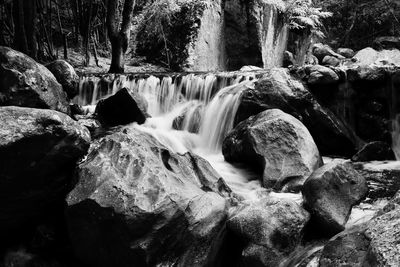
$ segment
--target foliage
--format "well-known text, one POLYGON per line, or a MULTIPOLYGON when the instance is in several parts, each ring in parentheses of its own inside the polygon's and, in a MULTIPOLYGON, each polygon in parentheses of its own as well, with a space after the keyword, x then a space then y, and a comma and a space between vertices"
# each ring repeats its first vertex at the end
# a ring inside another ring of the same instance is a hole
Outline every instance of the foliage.
POLYGON ((312 0, 289 0, 285 1, 281 0, 263 0, 263 3, 274 5, 285 17, 290 28, 296 30, 308 30, 312 33, 320 37, 323 37, 322 26, 323 28, 322 20, 328 18, 333 14, 331 12, 323 11, 321 7, 316 7, 312 0))
POLYGON ((320 0, 319 3, 324 9, 333 13, 333 16, 327 19, 325 23, 328 34, 328 39, 331 45, 336 47, 341 46, 349 47, 355 49, 360 49, 368 46, 372 46, 374 39, 380 36, 400 36, 400 25, 399 21, 400 15, 400 1, 394 0, 320 0))
POLYGON ((321 29, 323 27, 322 20, 331 16, 333 14, 330 12, 324 11, 319 7, 315 7, 311 0, 291 0, 286 4, 286 8, 285 13, 288 18, 289 22, 289 27, 296 30, 300 29, 308 29, 314 34, 322 38, 324 35, 321 29))
POLYGON ((178 70, 185 62, 180 62, 187 57, 188 49, 187 44, 196 37, 197 29, 200 25, 200 18, 206 6, 207 1, 201 0, 194 0, 190 1, 184 0, 154 0, 144 7, 143 13, 143 17, 139 23, 137 31, 137 47, 136 52, 140 55, 145 55, 149 61, 160 62, 169 68, 178 70))

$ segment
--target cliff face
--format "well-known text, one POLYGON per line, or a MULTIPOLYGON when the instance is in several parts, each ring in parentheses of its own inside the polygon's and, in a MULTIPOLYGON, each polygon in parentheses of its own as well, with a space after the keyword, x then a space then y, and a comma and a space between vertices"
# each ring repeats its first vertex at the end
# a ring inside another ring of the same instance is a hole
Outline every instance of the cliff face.
POLYGON ((190 1, 175 1, 176 8, 154 10, 154 3, 147 8, 153 8, 152 12, 144 13, 142 25, 138 27, 137 40, 137 53, 154 62, 163 63, 174 70, 197 71, 236 70, 245 65, 252 65, 260 67, 266 67, 281 66, 283 57, 283 53, 286 49, 288 37, 288 28, 281 13, 275 4, 262 0, 252 0, 248 1, 238 0, 194 0, 190 1), (167 22, 160 20, 161 30, 153 30, 154 27, 146 16, 154 19, 154 17, 168 18, 167 22), (166 14, 156 14, 162 11, 166 14))
POLYGON ((224 12, 222 8, 222 4, 220 0, 215 0, 213 1, 208 1, 205 9, 204 9, 200 18, 200 25, 197 32, 194 33, 195 35, 191 42, 187 44, 188 57, 182 67, 184 70, 201 71, 227 70, 227 58, 225 46, 225 36, 224 29, 225 27, 224 12))
POLYGON ((280 66, 282 63, 282 57, 286 47, 288 29, 283 20, 283 16, 279 12, 276 6, 261 0, 244 1, 238 0, 227 0, 224 6, 226 26, 225 30, 226 34, 226 48, 229 61, 227 66, 231 71, 239 68, 244 65, 252 65, 260 67, 267 67, 280 66))

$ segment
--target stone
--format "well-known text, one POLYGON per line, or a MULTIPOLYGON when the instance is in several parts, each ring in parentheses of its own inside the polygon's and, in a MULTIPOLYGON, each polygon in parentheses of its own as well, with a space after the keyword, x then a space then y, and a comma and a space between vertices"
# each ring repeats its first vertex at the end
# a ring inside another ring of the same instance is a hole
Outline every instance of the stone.
POLYGON ((387 65, 392 64, 398 66, 400 66, 400 50, 396 49, 389 50, 385 50, 377 51, 372 48, 368 47, 358 51, 354 57, 357 61, 357 64, 360 65, 366 66, 374 64, 377 65, 387 65))
POLYGON ((264 187, 287 191, 298 191, 301 186, 311 173, 322 165, 322 161, 317 147, 312 137, 305 126, 298 120, 292 116, 277 109, 272 109, 261 112, 257 115, 251 117, 237 125, 227 136, 224 140, 222 150, 225 160, 234 163, 244 163, 250 165, 258 171, 263 173, 263 183, 264 187))
POLYGON ((105 99, 100 100, 96 106, 95 113, 97 117, 101 124, 107 127, 111 127, 119 125, 123 125, 135 122, 139 124, 143 124, 148 116, 147 111, 147 103, 145 99, 137 93, 133 91, 126 88, 123 88, 113 95, 105 99))
POLYGON ((335 52, 327 45, 320 43, 318 43, 313 45, 312 50, 313 55, 317 57, 320 63, 321 62, 322 62, 325 56, 330 56, 335 57, 339 59, 344 59, 344 57, 335 52))
POLYGON ((395 161, 381 162, 377 161, 375 162, 352 162, 353 167, 365 178, 368 184, 369 191, 367 197, 372 200, 375 200, 385 198, 389 198, 393 197, 396 192, 400 189, 400 161, 395 161))
POLYGON ((358 140, 351 128, 338 118, 328 109, 321 106, 310 92, 304 86, 301 82, 289 74, 288 70, 281 68, 273 68, 264 73, 255 84, 255 88, 250 88, 243 90, 235 119, 235 125, 244 120, 265 110, 272 109, 279 109, 299 119, 307 128, 311 134, 319 150, 322 155, 333 155, 351 157, 356 153, 358 145, 358 140))
POLYGON ((212 168, 208 162, 188 152, 183 155, 172 153, 147 132, 140 130, 140 126, 132 125, 102 138, 93 143, 86 160, 80 164, 77 173, 78 183, 68 196, 66 216, 71 241, 77 257, 85 264, 96 266, 198 266, 213 265, 218 250, 222 242, 225 224, 228 214, 228 204, 229 190, 222 179, 212 168))
POLYGON ((79 88, 79 77, 76 73, 74 69, 67 61, 63 60, 56 60, 52 62, 46 65, 46 66, 53 74, 57 80, 62 86, 63 90, 67 93, 67 96, 71 99, 72 99, 78 94, 79 88))
POLYGON ((396 159, 393 151, 389 145, 387 143, 379 141, 375 141, 377 142, 371 142, 362 147, 352 158, 351 160, 354 161, 359 161, 363 162, 368 161, 375 161, 394 160, 396 159))
POLYGON ((283 58, 283 62, 282 67, 287 67, 295 65, 295 59, 293 53, 289 52, 290 51, 285 51, 284 54, 283 58))
POLYGON ((337 51, 337 53, 341 55, 346 58, 352 58, 355 54, 354 50, 353 50, 349 48, 338 48, 337 51))
POLYGON ((279 199, 272 197, 267 197, 251 203, 243 208, 236 214, 227 221, 227 228, 245 244, 244 248, 242 252, 241 261, 246 263, 246 266, 279 266, 279 263, 289 255, 296 247, 299 243, 303 234, 303 230, 309 218, 309 214, 299 205, 291 200, 279 199))
POLYGON ((398 253, 400 249, 399 241, 400 231, 400 210, 398 206, 396 208, 380 215, 368 222, 358 226, 353 227, 349 229, 330 240, 323 250, 319 263, 320 267, 337 266, 397 266, 400 261, 400 254, 398 253))
POLYGON ((200 104, 199 105, 195 105, 195 106, 184 109, 180 115, 174 119, 172 124, 172 128, 178 130, 186 130, 192 133, 197 133, 199 132, 202 115, 202 112, 204 108, 204 105, 200 104))
POLYGON ((16 106, 56 110, 67 114, 70 112, 66 94, 52 73, 45 67, 24 54, 7 47, 0 46, 0 106, 16 106))
POLYGON ((339 66, 341 62, 338 58, 331 56, 325 56, 322 61, 322 65, 326 66, 330 66, 334 67, 339 66))
POLYGON ((386 68, 370 64, 372 65, 358 65, 354 67, 348 68, 347 73, 348 81, 353 82, 357 82, 361 81, 368 82, 384 82, 386 78, 386 72, 387 74, 386 68))
POLYGON ((396 36, 383 36, 375 39, 373 43, 373 47, 378 50, 391 49, 400 49, 400 37, 396 36))
POLYGON ((342 160, 335 160, 323 166, 314 172, 305 182, 302 189, 302 193, 304 198, 304 205, 310 213, 315 226, 314 230, 329 235, 333 235, 343 230, 351 212, 353 206, 361 202, 366 196, 368 192, 368 187, 365 179, 349 163, 342 160))
POLYGON ((26 225, 34 225, 35 221, 40 220, 45 215, 50 215, 56 208, 63 209, 63 200, 72 181, 72 175, 76 164, 86 153, 89 147, 90 137, 89 131, 65 114, 53 110, 13 107, 0 107, 0 121, 2 126, 0 130, 0 196, 3 201, 0 206, 0 222, 2 226, 0 236, 11 235, 16 231, 24 231, 26 225))
POLYGON ((331 68, 319 65, 315 65, 310 67, 308 71, 309 71, 310 74, 307 83, 311 85, 320 85, 333 84, 338 83, 339 79, 339 77, 337 73, 331 69, 331 68))
POLYGON ((338 266, 342 267, 346 266, 363 267, 370 243, 362 231, 365 231, 365 226, 357 226, 350 229, 340 234, 333 238, 324 246, 319 263, 319 267, 329 267, 338 266))

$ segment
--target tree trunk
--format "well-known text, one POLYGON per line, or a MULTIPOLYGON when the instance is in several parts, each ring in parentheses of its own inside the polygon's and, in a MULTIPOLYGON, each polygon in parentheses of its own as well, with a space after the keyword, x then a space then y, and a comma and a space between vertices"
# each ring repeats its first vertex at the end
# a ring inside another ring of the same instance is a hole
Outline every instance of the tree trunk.
POLYGON ((133 10, 135 4, 135 0, 125 0, 122 13, 122 21, 119 31, 118 29, 119 19, 117 14, 118 12, 119 0, 108 0, 107 16, 107 20, 108 36, 109 36, 112 48, 112 59, 110 68, 109 73, 124 73, 124 55, 127 50, 129 41, 130 33, 130 27, 133 10))
POLYGON ((15 30, 14 41, 14 45, 17 49, 18 50, 24 53, 28 54, 28 45, 26 37, 25 25, 24 20, 25 15, 24 14, 24 1, 22 0, 18 0, 14 2, 14 14, 15 30))
POLYGON ((120 38, 118 37, 114 37, 116 38, 110 38, 112 50, 112 58, 109 73, 123 73, 124 71, 124 54, 125 52, 120 38))

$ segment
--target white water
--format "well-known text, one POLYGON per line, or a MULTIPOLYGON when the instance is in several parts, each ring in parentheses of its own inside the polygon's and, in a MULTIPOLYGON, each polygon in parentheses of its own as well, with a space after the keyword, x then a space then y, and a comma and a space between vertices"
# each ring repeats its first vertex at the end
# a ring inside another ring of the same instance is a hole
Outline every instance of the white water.
MULTIPOLYGON (((114 93, 121 88, 126 87, 139 93, 148 101, 148 113, 152 116, 142 125, 132 125, 151 134, 172 151, 180 154, 191 151, 205 158, 226 181, 233 191, 244 199, 251 200, 257 199, 268 192, 262 187, 259 178, 249 170, 231 165, 224 160, 221 150, 223 139, 233 127, 234 120, 239 103, 241 92, 248 88, 253 88, 256 80, 254 74, 239 75, 239 76, 224 74, 217 76, 213 74, 201 75, 190 74, 180 77, 160 77, 151 76, 144 78, 138 78, 126 76, 110 76, 109 80, 96 77, 84 77, 80 84, 80 94, 77 102, 82 105, 95 105, 98 100, 114 93), (174 119, 185 113, 180 130, 174 130, 172 127, 174 119), (198 133, 190 133, 189 129, 193 129, 195 123, 199 124, 198 133)), ((280 197, 299 199, 299 195, 285 194, 280 197)))
MULTIPOLYGON (((182 77, 168 77, 160 78, 153 76, 145 78, 137 78, 124 76, 110 77, 109 81, 94 77, 83 78, 80 84, 80 93, 77 103, 94 106, 98 100, 108 95, 113 94, 119 89, 125 87, 140 93, 148 101, 148 112, 152 117, 147 119, 143 125, 132 124, 132 127, 137 127, 151 134, 172 151, 182 154, 189 150, 205 158, 224 179, 232 190, 236 194, 246 201, 254 201, 267 195, 271 195, 277 198, 290 199, 301 205, 302 199, 301 194, 275 193, 263 188, 257 175, 241 166, 233 166, 225 161, 221 152, 222 140, 232 128, 242 91, 253 87, 256 79, 252 74, 237 76, 196 75, 190 74, 182 77), (172 129, 174 119, 183 114, 186 114, 182 122, 180 130, 172 129), (189 132, 197 122, 199 126, 198 133, 189 132)), ((370 219, 385 202, 371 204, 361 204, 354 208, 346 227, 350 227, 370 219)), ((279 266, 297 266, 305 259, 322 249, 322 244, 297 249, 279 266)), ((330 158, 324 158, 324 162, 330 162, 330 158)), ((315 257, 314 262, 319 260, 315 257)))

